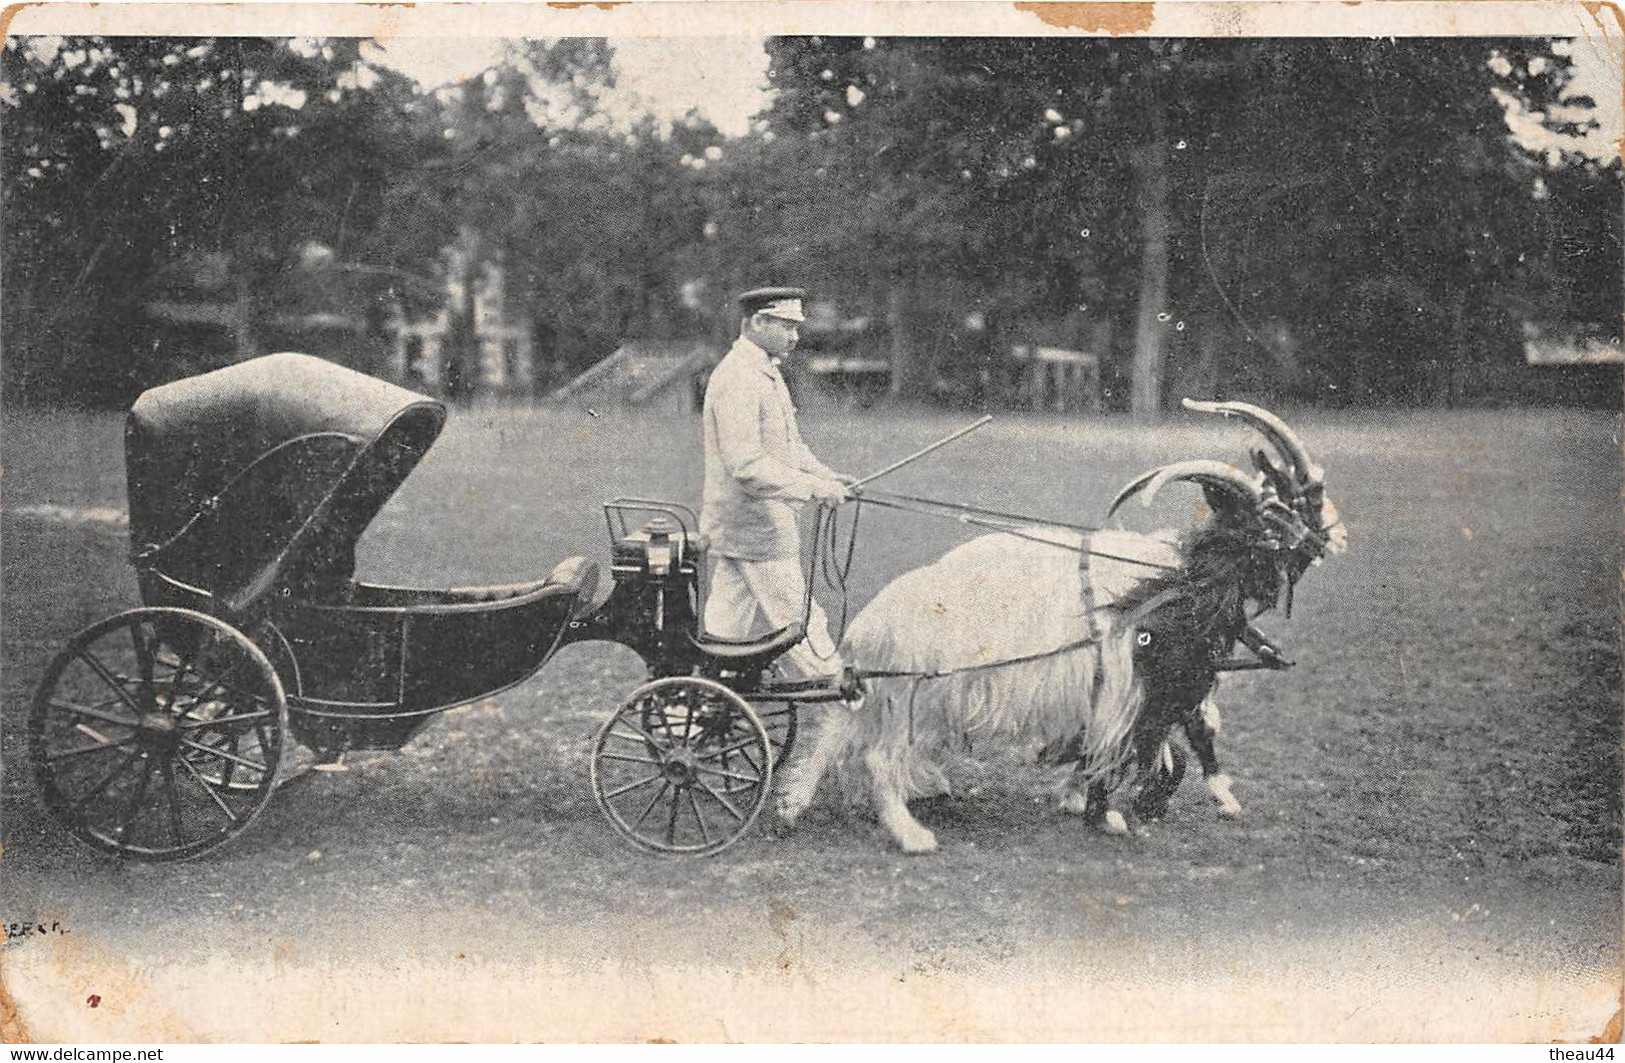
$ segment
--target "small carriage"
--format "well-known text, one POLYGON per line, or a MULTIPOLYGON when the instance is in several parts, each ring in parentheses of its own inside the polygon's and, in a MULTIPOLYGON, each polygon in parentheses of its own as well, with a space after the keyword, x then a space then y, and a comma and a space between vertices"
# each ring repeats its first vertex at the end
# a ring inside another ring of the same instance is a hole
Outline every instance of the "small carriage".
POLYGON ((148 390, 134 405, 125 428, 130 531, 142 605, 81 630, 51 662, 35 696, 29 723, 31 754, 44 805, 84 843, 121 857, 160 860, 197 856, 244 832, 293 770, 292 744, 305 746, 315 767, 351 752, 399 750, 439 712, 489 696, 533 676, 563 644, 594 639, 621 643, 640 655, 650 675, 604 722, 593 745, 589 778, 598 805, 619 835, 649 851, 715 853, 746 833, 768 799, 774 768, 795 740, 797 704, 844 697, 837 684, 772 684, 770 665, 803 636, 797 624, 748 643, 709 639, 700 628, 706 544, 692 511, 670 502, 621 498, 604 506, 612 544, 612 586, 600 599, 598 565, 583 557, 566 558, 540 580, 516 585, 431 589, 374 585, 355 579, 355 543, 439 436, 447 410, 431 399, 316 358, 285 352, 148 390))

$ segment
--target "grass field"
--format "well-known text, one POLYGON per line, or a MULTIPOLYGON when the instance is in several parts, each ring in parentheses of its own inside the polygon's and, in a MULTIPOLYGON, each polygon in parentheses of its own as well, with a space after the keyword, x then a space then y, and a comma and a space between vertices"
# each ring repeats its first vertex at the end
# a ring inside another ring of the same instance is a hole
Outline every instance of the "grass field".
MULTIPOLYGON (((586 780, 589 737, 641 671, 628 650, 572 646, 527 684, 444 717, 401 752, 290 788, 236 843, 187 865, 118 866, 80 849, 39 813, 22 753, 27 700, 48 658, 81 625, 138 603, 119 516, 125 505, 118 419, 15 411, 4 419, 4 919, 59 918, 75 927, 74 948, 48 942, 6 949, 6 978, 38 1035, 114 1036, 157 1016, 197 1036, 456 1037, 835 1037, 1538 1039, 1601 1032, 1620 987, 1620 422, 1609 415, 1527 410, 1296 417, 1350 529, 1350 551, 1305 576, 1292 618, 1265 618, 1299 668, 1226 680, 1221 754, 1247 816, 1228 822, 1189 780, 1163 821, 1126 839, 1100 837, 1052 810, 1051 778, 1011 758, 986 760, 918 814, 945 845, 934 858, 904 859, 863 813, 823 804, 790 836, 754 835, 711 861, 660 860, 625 849, 599 820, 586 780), (132 987, 147 1008, 87 1017, 66 1007, 90 970, 132 987), (251 1015, 203 1005, 233 973, 269 994, 251 1015), (406 968, 429 973, 465 1010, 400 1004, 421 991, 406 968), (365 1002, 392 985, 397 1005, 381 1019, 365 1002), (343 972, 374 970, 369 989, 343 972)), ((570 554, 608 561, 599 502, 615 494, 699 499, 697 425, 563 411, 462 411, 362 543, 362 575, 390 582, 448 585, 533 579, 570 554)), ((1195 455, 1239 460, 1251 441, 1242 429, 1186 419, 1152 432, 1127 424, 1008 417, 891 480, 898 489, 1088 522, 1128 477, 1158 462, 1195 455)), ((857 473, 877 468, 957 426, 953 416, 832 413, 807 417, 808 439, 830 465, 857 473)), ((855 612, 891 577, 963 541, 965 528, 871 509, 864 512, 850 602, 855 612)), ((1189 497, 1153 516, 1188 518, 1189 497)))

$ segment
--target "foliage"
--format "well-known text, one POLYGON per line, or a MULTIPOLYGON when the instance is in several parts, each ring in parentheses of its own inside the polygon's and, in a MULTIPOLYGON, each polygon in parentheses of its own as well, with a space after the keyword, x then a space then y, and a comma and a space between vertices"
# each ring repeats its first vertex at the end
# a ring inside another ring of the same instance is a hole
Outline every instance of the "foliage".
POLYGON ((285 283, 292 253, 306 240, 320 238, 345 250, 364 241, 377 220, 384 184, 398 163, 407 88, 401 76, 361 62, 358 42, 72 38, 50 43, 12 38, 5 45, 6 78, 11 94, 4 150, 5 257, 13 283, 5 301, 8 380, 23 392, 51 384, 81 395, 121 392, 153 371, 130 339, 141 332, 140 305, 168 267, 193 254, 216 253, 235 271, 206 283, 237 284, 254 299, 276 291, 285 283))
POLYGON ((1116 376, 1125 376, 1135 321, 1143 323, 1135 343, 1168 345, 1174 369, 1222 391, 1214 350, 1232 363, 1229 378, 1275 362, 1309 396, 1328 401, 1434 397, 1423 384, 1454 379, 1467 362, 1515 358, 1521 320, 1553 290, 1593 293, 1586 312, 1617 321, 1619 305, 1594 298, 1619 278, 1618 164, 1606 170, 1558 147, 1549 159, 1520 146, 1508 132, 1502 108, 1514 105, 1559 135, 1582 132, 1585 100, 1562 100, 1571 74, 1567 58, 1545 41, 820 39, 774 41, 772 128, 809 181, 801 255, 843 255, 850 287, 896 284, 911 274, 959 305, 967 298, 934 279, 951 276, 975 290, 968 301, 1002 309, 1006 318, 1100 312, 1114 324, 1116 376), (1147 213, 1167 218, 1167 288, 1144 289, 1147 213), (1562 254, 1554 224, 1583 202, 1593 240, 1585 260, 1562 254))
POLYGON ((392 305, 418 316, 448 309, 471 344, 471 263, 501 262, 511 302, 534 320, 542 388, 568 377, 633 337, 724 336, 729 292, 771 280, 796 280, 885 326, 902 393, 934 387, 994 402, 1006 348, 1036 341, 1103 350, 1108 390, 1166 401, 1174 392, 1294 395, 1319 402, 1454 401, 1518 359, 1525 322, 1617 335, 1621 313, 1619 163, 1600 166, 1559 139, 1585 130, 1589 101, 1566 96, 1572 71, 1561 42, 1541 40, 1177 40, 791 37, 768 41, 773 102, 753 135, 729 140, 700 116, 616 126, 604 105, 615 86, 612 45, 596 38, 512 42, 493 68, 457 86, 424 92, 361 40, 26 38, 6 42, 3 163, 6 378, 13 393, 126 398, 141 384, 183 370, 206 338, 151 330, 141 307, 197 286, 266 314, 294 305, 337 305, 377 326, 392 305), (1506 113, 1559 137, 1543 144, 1510 135, 1506 113))

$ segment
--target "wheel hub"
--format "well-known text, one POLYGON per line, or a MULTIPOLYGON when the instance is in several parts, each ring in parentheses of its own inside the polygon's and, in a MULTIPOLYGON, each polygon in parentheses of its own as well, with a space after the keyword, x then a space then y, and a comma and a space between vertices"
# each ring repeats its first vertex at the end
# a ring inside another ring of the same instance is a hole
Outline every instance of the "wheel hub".
POLYGON ((169 714, 153 712, 143 714, 136 729, 139 744, 150 749, 165 751, 179 748, 182 732, 177 718, 169 714))
POLYGON ((661 768, 664 779, 672 785, 681 787, 692 786, 698 777, 698 759, 693 750, 683 745, 665 754, 662 760, 661 768))

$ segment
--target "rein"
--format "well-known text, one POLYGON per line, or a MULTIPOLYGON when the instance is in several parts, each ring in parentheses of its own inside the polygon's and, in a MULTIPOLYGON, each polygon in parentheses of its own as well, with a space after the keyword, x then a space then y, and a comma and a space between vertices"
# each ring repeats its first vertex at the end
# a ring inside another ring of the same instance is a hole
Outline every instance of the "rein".
POLYGON ((840 549, 838 508, 820 502, 815 519, 812 555, 809 559, 805 582, 803 625, 804 630, 810 619, 813 597, 814 576, 821 574, 826 586, 838 593, 840 602, 839 619, 831 640, 837 648, 843 639, 848 618, 849 598, 847 581, 854 559, 861 507, 854 507, 853 521, 847 534, 844 556, 838 563, 835 559, 840 549))
MULTIPOLYGON (((1090 547, 1090 535, 1101 528, 1050 520, 962 503, 889 492, 866 491, 854 498, 853 519, 842 548, 838 505, 819 504, 807 574, 803 618, 804 625, 811 614, 814 576, 821 574, 825 585, 839 594, 840 602, 839 619, 831 640, 837 645, 844 639, 849 604, 847 580, 854 561, 858 529, 864 504, 946 519, 1007 534, 1025 540, 1078 554, 1085 567, 1092 556, 1166 572, 1181 572, 1180 567, 1124 556, 1090 547), (1083 534, 1083 545, 1062 542, 1031 532, 1037 528, 1058 528, 1083 534)), ((913 737, 913 701, 921 681, 1014 666, 1075 652, 1099 641, 1094 634, 1051 650, 946 670, 852 670, 856 679, 911 678, 915 681, 910 694, 910 741, 913 737)), ((1136 627, 1148 614, 1187 592, 1184 588, 1168 588, 1137 606, 1129 623, 1136 627)), ((1237 662, 1226 662, 1221 671, 1250 666, 1237 662)))
MULTIPOLYGON (((1035 518, 913 496, 867 493, 855 500, 852 524, 846 533, 844 556, 836 557, 843 552, 837 507, 822 504, 818 507, 804 603, 804 622, 810 615, 814 575, 822 575, 824 584, 839 594, 841 606, 833 641, 838 645, 844 636, 848 615, 848 594, 847 581, 854 559, 858 528, 864 502, 934 516, 951 516, 944 509, 958 510, 960 521, 1007 532, 1021 538, 1088 556, 1098 556, 1170 571, 1175 567, 1132 559, 1028 534, 1002 522, 1019 522, 1026 525, 1058 527, 1088 533, 1094 530, 1085 526, 1045 521, 1035 518)), ((1008 659, 943 670, 854 670, 855 678, 915 678, 915 690, 921 680, 1013 666, 1074 652, 1098 641, 1093 635, 1050 650, 1008 659)))
POLYGON ((966 504, 892 493, 866 491, 857 498, 858 507, 867 504, 946 519, 1009 534, 1024 540, 1073 552, 1164 571, 1177 571, 1178 567, 1115 554, 1105 551, 1058 541, 1022 530, 1026 528, 1057 528, 1088 534, 1101 528, 1004 512, 966 504))
MULTIPOLYGON (((1084 563, 1092 556, 1165 572, 1177 572, 1180 568, 1061 541, 1034 533, 1033 529, 1054 528, 1082 533, 1085 545, 1099 528, 913 495, 867 490, 853 498, 853 519, 842 548, 838 506, 820 503, 815 521, 812 554, 808 562, 803 611, 803 626, 809 621, 812 606, 814 577, 821 574, 825 586, 836 592, 840 600, 839 619, 831 638, 837 646, 843 640, 848 619, 849 599, 847 581, 854 559, 861 514, 864 504, 945 519, 1007 534, 1026 541, 1076 553, 1084 563)), ((1074 650, 1088 644, 1092 639, 1041 654, 955 670, 968 671, 1016 664, 1074 650)), ((917 675, 913 673, 859 673, 860 678, 917 675)), ((918 673, 918 678, 933 678, 955 672, 918 673)))

